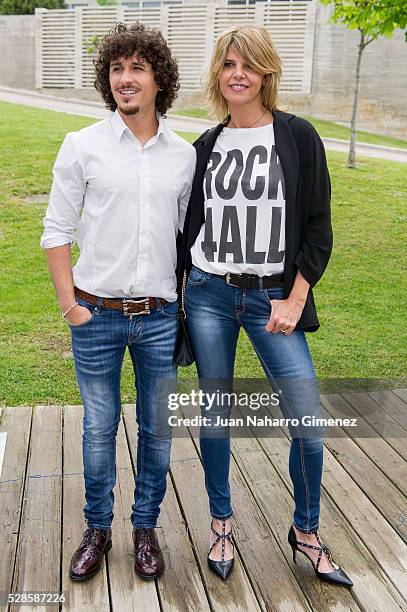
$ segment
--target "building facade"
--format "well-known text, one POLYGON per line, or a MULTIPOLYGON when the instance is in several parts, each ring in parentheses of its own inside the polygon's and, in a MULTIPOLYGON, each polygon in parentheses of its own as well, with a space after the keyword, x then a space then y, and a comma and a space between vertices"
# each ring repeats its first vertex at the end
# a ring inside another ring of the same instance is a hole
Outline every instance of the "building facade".
MULTIPOLYGON (((38 9, 35 16, 0 16, 0 51, 3 61, 0 67, 0 85, 48 91, 68 90, 83 98, 93 85, 92 53, 88 52, 95 37, 103 35, 119 20, 130 23, 138 20, 161 29, 180 64, 181 88, 179 99, 185 103, 199 104, 202 98, 202 82, 216 38, 232 24, 255 23, 263 25, 268 29, 283 60, 283 77, 281 85, 280 107, 318 117, 349 122, 353 95, 359 33, 329 22, 331 7, 322 5, 316 0, 273 0, 269 2, 246 0, 211 0, 204 4, 199 0, 143 0, 102 7, 90 0, 84 6, 58 11, 38 9)), ((369 45, 363 54, 358 122, 358 127, 407 138, 407 48, 402 31, 396 31, 391 39, 382 38, 369 45)), ((84 0, 74 0, 76 4, 84 0)))

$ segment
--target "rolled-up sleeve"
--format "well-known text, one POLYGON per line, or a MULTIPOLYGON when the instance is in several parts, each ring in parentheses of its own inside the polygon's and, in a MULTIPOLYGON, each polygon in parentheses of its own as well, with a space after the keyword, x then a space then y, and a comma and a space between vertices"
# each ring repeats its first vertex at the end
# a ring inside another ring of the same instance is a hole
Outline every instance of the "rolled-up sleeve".
POLYGON ((76 232, 79 222, 83 204, 86 186, 79 150, 76 142, 74 133, 68 133, 65 138, 57 157, 53 169, 53 180, 48 207, 43 221, 44 229, 40 243, 42 248, 46 249, 74 243, 76 238, 76 232))
POLYGON ((191 149, 190 158, 187 174, 188 177, 181 194, 178 199, 178 230, 182 233, 184 225, 185 217, 192 189, 192 185, 195 172, 196 162, 196 152, 195 148, 191 149))

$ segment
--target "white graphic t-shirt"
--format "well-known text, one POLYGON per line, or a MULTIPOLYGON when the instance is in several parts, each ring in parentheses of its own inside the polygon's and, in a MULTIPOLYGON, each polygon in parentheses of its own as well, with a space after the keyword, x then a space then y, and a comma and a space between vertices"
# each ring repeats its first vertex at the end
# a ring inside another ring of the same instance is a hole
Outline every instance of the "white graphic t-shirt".
POLYGON ((274 146, 274 131, 272 123, 258 128, 224 128, 218 137, 208 163, 203 182, 205 206, 205 221, 191 250, 192 263, 207 272, 224 275, 228 272, 255 274, 259 276, 267 276, 283 272, 285 252, 285 181, 282 167, 274 146))

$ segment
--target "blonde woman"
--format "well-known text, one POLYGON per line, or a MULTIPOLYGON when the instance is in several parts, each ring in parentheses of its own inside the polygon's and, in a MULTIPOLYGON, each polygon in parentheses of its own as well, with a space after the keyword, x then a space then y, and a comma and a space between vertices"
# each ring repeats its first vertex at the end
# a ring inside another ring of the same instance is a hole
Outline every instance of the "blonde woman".
MULTIPOLYGON (((315 332, 319 326, 312 290, 326 268, 332 248, 332 233, 330 217, 330 182, 323 145, 313 126, 305 120, 277 110, 277 97, 282 65, 267 31, 261 27, 246 26, 231 29, 220 36, 211 61, 207 92, 209 102, 222 122, 196 140, 197 167, 185 223, 179 267, 179 286, 186 277, 185 304, 190 337, 201 385, 207 389, 217 380, 225 390, 232 387, 237 340, 241 326, 248 335, 270 382, 284 390, 285 401, 280 405, 285 416, 319 415, 319 396, 313 365, 304 332, 315 332)), ((333 562, 329 549, 323 544, 318 534, 323 450, 323 439, 318 431, 307 437, 290 430, 292 436, 289 463, 295 502, 293 521, 288 534, 294 560, 298 550, 311 560, 318 579, 352 587, 352 582, 343 570, 333 562)), ((225 580, 233 566, 233 548, 231 526, 232 509, 229 483, 230 443, 228 427, 221 429, 208 426, 201 429, 200 445, 212 521, 208 560, 210 568, 225 580)), ((220 414, 224 408, 216 406, 212 415, 220 414)))

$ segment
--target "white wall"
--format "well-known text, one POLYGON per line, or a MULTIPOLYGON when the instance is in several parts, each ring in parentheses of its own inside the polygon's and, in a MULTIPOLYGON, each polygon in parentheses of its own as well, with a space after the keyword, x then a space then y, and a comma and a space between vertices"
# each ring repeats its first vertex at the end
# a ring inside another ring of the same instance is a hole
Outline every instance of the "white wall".
POLYGON ((0 84, 6 86, 31 89, 35 87, 34 20, 34 15, 13 15, 9 16, 0 16, 0 84))

